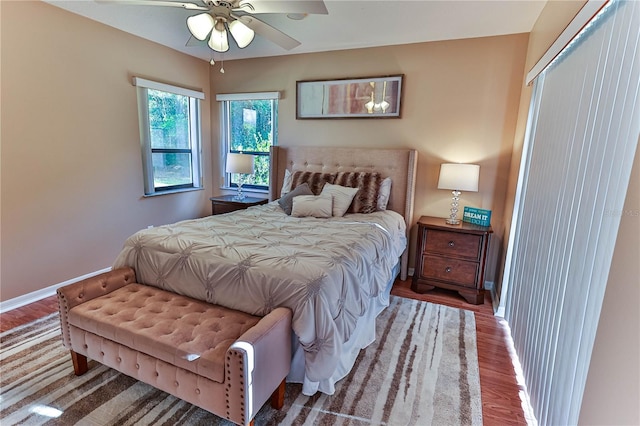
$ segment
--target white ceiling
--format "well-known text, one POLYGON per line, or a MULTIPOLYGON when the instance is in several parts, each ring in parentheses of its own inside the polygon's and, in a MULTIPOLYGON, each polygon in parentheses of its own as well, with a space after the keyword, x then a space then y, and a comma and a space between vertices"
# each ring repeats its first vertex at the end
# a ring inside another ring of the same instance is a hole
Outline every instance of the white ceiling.
MULTIPOLYGON (((271 56, 442 40, 469 38, 530 32, 545 4, 544 0, 324 0, 329 15, 308 15, 304 20, 293 20, 282 14, 256 14, 259 19, 275 27, 301 42, 300 46, 288 51, 257 35, 252 43, 245 49, 239 49, 230 40, 230 50, 224 54, 224 60, 271 56)), ((222 54, 213 52, 204 44, 186 46, 190 34, 186 26, 186 17, 202 12, 170 7, 154 7, 143 5, 112 4, 90 0, 43 0, 48 3, 204 60, 221 59, 222 54)), ((249 0, 251 4, 271 0, 249 0)), ((199 4, 202 0, 189 0, 199 4)))

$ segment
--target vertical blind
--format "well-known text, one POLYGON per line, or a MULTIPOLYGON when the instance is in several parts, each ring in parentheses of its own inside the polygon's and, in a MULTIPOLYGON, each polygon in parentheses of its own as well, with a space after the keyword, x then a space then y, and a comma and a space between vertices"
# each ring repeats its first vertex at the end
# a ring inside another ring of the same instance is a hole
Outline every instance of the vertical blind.
POLYGON ((513 239, 510 244, 504 282, 506 288, 505 317, 511 329, 515 349, 521 364, 534 414, 541 425, 577 424, 593 346, 620 219, 640 131, 640 1, 612 1, 535 80, 513 224, 513 239))

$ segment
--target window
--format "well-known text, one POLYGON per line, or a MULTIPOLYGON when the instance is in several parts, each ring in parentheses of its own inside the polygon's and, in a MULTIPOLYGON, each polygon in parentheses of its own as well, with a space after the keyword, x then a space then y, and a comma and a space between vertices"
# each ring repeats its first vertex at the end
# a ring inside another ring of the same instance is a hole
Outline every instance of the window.
MULTIPOLYGON (((279 92, 262 93, 228 94, 217 95, 217 100, 222 102, 221 109, 221 137, 223 156, 221 164, 225 164, 227 153, 242 153, 254 155, 254 173, 244 179, 243 188, 249 188, 259 190, 268 190, 269 184, 270 154, 270 147, 277 144, 277 112, 279 92)), ((225 187, 237 187, 238 175, 225 173, 224 183, 225 187)))
POLYGON ((153 195, 202 188, 202 173, 200 157, 201 145, 200 100, 205 98, 203 93, 134 77, 134 84, 138 89, 138 106, 144 178, 144 187, 145 195, 153 195))

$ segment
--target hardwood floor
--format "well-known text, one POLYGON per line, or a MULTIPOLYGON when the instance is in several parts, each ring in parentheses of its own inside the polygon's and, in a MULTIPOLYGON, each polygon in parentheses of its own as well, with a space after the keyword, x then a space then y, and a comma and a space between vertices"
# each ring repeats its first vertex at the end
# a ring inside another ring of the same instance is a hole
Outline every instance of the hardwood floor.
POLYGON ((52 296, 10 311, 0 314, 0 332, 4 332, 18 326, 25 324, 54 312, 58 311, 57 295, 52 296))
MULTIPOLYGON (((512 362, 508 343, 508 330, 503 320, 493 315, 492 303, 487 292, 483 305, 470 305, 455 292, 437 289, 425 294, 419 294, 410 290, 410 279, 405 281, 397 280, 391 293, 398 296, 406 297, 474 311, 475 312, 483 417, 484 425, 526 425, 527 423, 520 396, 523 389, 518 383, 512 362)), ((57 311, 58 307, 56 295, 0 315, 0 331, 5 331, 57 311)))

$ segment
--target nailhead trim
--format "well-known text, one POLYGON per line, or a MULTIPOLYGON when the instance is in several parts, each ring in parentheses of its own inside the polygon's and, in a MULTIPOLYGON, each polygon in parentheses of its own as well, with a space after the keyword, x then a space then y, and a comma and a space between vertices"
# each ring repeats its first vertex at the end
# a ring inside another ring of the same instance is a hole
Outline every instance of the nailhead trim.
MULTIPOLYGON (((62 322, 62 315, 64 315, 66 326, 66 334, 68 338, 69 342, 68 343, 70 347, 73 347, 71 340, 71 336, 68 318, 69 309, 68 307, 68 303, 67 299, 63 293, 57 290, 58 295, 58 299, 59 309, 61 313, 60 319, 61 327, 63 326, 62 322)), ((66 343, 63 335, 62 337, 63 344, 66 343)))

